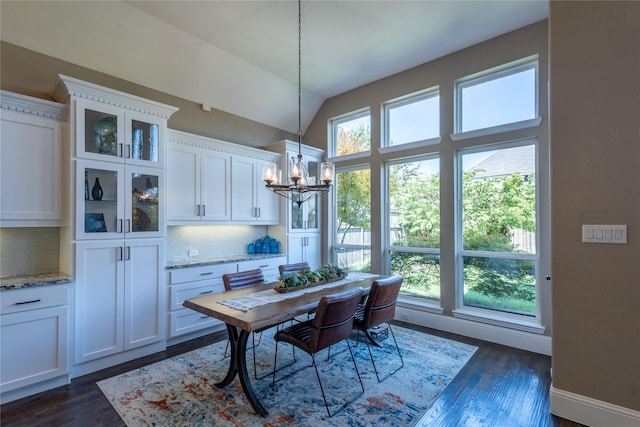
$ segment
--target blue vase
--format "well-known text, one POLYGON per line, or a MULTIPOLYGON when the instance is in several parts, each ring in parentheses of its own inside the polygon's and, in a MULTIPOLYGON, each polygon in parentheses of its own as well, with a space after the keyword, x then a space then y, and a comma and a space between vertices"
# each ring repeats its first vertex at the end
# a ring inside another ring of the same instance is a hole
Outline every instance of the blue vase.
POLYGON ((247 254, 255 254, 255 247, 253 243, 252 243, 247 246, 247 254))

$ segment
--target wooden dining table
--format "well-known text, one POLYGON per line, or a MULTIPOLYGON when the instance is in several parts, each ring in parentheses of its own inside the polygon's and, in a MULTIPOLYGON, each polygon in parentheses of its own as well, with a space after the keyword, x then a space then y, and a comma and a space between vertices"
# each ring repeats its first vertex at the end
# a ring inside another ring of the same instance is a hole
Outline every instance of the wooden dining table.
POLYGON ((229 385, 237 375, 247 399, 257 414, 266 417, 268 412, 261 403, 253 389, 248 374, 246 360, 246 350, 248 338, 252 332, 259 332, 313 311, 318 305, 322 296, 329 295, 356 288, 362 288, 364 294, 368 294, 372 281, 378 276, 366 275, 370 277, 357 277, 353 280, 345 279, 335 283, 330 283, 301 291, 294 291, 286 295, 286 299, 271 302, 251 308, 245 311, 225 305, 230 301, 268 291, 275 293, 274 283, 267 283, 262 285, 218 293, 206 294, 186 300, 183 304, 186 307, 224 322, 229 336, 231 351, 229 367, 225 377, 219 382, 214 385, 219 388, 223 388, 229 385))

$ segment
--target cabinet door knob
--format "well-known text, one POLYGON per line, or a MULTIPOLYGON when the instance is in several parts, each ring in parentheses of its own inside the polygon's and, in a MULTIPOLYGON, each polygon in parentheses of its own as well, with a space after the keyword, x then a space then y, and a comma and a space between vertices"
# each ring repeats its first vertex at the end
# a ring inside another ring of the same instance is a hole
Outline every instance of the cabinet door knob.
POLYGON ((126 229, 126 233, 130 233, 131 231, 131 221, 132 220, 128 219, 126 221, 127 226, 126 229))
POLYGON ((202 209, 201 214, 201 216, 206 216, 206 205, 201 205, 202 209))
POLYGON ((122 261, 123 259, 123 249, 122 247, 118 247, 117 249, 116 247, 117 253, 117 259, 118 261, 122 261))

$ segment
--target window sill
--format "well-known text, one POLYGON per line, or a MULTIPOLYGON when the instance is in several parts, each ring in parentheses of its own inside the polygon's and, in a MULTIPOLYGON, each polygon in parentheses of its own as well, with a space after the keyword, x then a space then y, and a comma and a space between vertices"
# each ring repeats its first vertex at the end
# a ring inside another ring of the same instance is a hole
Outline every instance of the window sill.
POLYGON ((397 301, 397 305, 400 307, 414 309, 414 310, 427 312, 435 314, 443 314, 444 310, 439 304, 439 301, 431 300, 420 298, 400 295, 397 301))
POLYGON ((457 318, 504 327, 538 334, 542 334, 545 332, 545 328, 536 322, 502 316, 493 315, 483 311, 467 309, 457 309, 453 311, 453 316, 457 318))
POLYGON ((369 150, 367 151, 360 152, 339 156, 332 157, 326 159, 327 162, 331 162, 336 163, 340 162, 354 159, 367 158, 371 157, 371 151, 369 150))
POLYGON ((459 141, 474 138, 495 134, 524 129, 536 127, 541 124, 542 118, 538 117, 533 119, 497 126, 465 132, 451 134, 450 137, 452 141, 459 141))
POLYGON ((378 148, 378 152, 381 154, 391 153, 401 151, 403 151, 416 148, 420 148, 441 143, 442 137, 437 137, 425 140, 408 143, 401 144, 390 146, 378 148))

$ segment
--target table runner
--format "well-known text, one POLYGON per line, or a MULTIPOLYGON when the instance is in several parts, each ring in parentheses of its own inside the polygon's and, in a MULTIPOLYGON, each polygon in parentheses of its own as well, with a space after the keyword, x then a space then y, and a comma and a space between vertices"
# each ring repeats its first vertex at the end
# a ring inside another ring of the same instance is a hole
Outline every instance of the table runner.
POLYGON ((272 289, 258 292, 235 298, 218 301, 219 303, 240 311, 246 312, 254 308, 274 302, 281 301, 299 296, 306 293, 315 292, 320 289, 325 289, 356 281, 377 277, 377 275, 366 273, 353 272, 348 274, 346 278, 333 282, 285 293, 280 293, 272 289))

